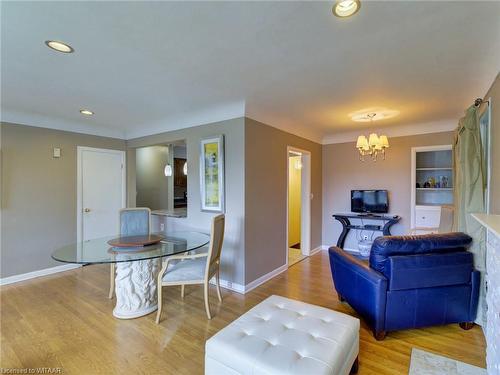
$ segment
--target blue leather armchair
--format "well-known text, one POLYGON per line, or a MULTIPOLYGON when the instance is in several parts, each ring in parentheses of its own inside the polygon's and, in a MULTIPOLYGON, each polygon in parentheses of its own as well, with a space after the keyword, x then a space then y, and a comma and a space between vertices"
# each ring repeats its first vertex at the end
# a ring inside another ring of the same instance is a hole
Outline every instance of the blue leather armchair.
POLYGON ((471 237, 463 233, 447 233, 413 236, 388 236, 376 238, 372 246, 369 262, 363 261, 335 246, 329 249, 330 263, 334 284, 340 299, 348 302, 368 323, 372 327, 376 340, 385 339, 386 332, 419 327, 457 323, 464 329, 470 329, 475 319, 478 301, 480 274, 473 269, 473 256, 467 249, 472 241, 471 237))

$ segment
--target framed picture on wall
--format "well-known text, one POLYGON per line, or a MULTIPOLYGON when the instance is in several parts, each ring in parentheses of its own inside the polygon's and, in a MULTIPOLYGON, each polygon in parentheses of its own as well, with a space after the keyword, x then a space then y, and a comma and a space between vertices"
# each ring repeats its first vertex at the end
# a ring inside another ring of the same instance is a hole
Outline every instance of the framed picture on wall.
POLYGON ((224 168, 224 135, 201 140, 200 161, 200 181, 201 203, 201 210, 211 212, 224 212, 224 189, 225 185, 224 168))

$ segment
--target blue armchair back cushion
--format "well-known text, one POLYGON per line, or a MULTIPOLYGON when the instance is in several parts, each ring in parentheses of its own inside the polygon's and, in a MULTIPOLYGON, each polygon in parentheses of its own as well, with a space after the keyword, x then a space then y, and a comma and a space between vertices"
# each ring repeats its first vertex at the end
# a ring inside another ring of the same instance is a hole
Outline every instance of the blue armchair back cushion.
POLYGON ((456 233, 435 234, 423 235, 399 236, 386 236, 376 238, 371 249, 369 262, 371 268, 388 276, 390 257, 398 255, 409 255, 445 253, 452 253, 465 251, 472 241, 472 238, 464 233, 460 232, 456 233))

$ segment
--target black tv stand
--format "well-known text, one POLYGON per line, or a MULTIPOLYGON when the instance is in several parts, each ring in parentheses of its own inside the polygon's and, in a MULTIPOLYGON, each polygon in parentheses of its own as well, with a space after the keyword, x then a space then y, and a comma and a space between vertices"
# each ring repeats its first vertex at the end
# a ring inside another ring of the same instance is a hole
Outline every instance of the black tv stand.
POLYGON ((367 213, 358 214, 352 213, 347 214, 337 214, 331 215, 343 225, 343 229, 338 239, 337 243, 337 247, 344 248, 345 239, 350 230, 350 229, 354 229, 370 231, 380 231, 385 236, 391 235, 390 230, 391 226, 395 224, 400 221, 401 217, 397 215, 392 216, 390 215, 382 215, 367 213), (383 221, 383 225, 366 224, 356 225, 351 224, 350 219, 367 219, 372 220, 383 221))
POLYGON ((371 213, 358 213, 360 214, 355 214, 359 217, 382 217, 382 215, 371 213))

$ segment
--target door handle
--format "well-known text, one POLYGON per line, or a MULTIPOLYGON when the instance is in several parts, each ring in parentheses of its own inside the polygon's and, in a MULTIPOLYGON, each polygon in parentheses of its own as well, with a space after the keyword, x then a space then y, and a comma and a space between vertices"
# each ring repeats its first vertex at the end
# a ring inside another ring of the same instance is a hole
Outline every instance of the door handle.
POLYGON ((91 211, 92 210, 88 208, 84 208, 84 212, 87 213, 91 211))

